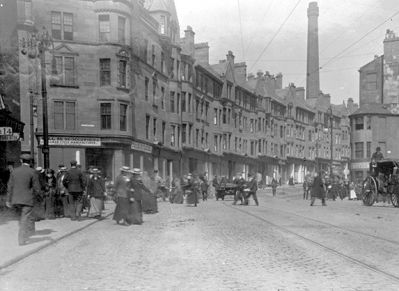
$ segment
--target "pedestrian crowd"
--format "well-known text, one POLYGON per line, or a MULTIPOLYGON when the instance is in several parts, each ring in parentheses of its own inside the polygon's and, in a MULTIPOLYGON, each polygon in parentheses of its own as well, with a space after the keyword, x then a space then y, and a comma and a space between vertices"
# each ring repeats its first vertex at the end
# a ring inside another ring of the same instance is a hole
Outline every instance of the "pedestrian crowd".
POLYGON ((170 203, 181 204, 185 202, 196 207, 201 196, 203 201, 207 200, 209 189, 206 174, 200 175, 189 174, 181 178, 163 179, 155 169, 152 176, 137 168, 131 169, 125 166, 120 169, 120 173, 114 181, 106 181, 99 169, 93 166, 89 167, 88 172, 83 172, 77 161, 72 160, 68 169, 63 163, 59 165, 57 171, 40 167, 33 169, 31 165, 31 155, 24 154, 20 157, 22 166, 10 170, 7 179, 7 191, 6 203, 7 207, 12 208, 17 212, 20 218, 18 238, 19 245, 25 245, 35 230, 35 222, 46 219, 69 218, 73 221, 80 221, 84 217, 98 219, 103 219, 104 201, 111 198, 116 204, 113 218, 117 224, 127 225, 143 223, 143 213, 149 214, 158 213, 158 198, 165 202, 168 198, 170 203))

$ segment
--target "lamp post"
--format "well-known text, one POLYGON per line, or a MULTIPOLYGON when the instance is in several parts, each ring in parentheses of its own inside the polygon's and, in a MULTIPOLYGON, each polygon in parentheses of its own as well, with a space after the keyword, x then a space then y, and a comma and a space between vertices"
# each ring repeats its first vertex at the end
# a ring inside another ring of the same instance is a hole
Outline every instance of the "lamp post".
POLYGON ((330 176, 332 179, 333 173, 333 116, 332 107, 330 106, 327 111, 328 117, 329 117, 330 125, 330 176))
MULTIPOLYGON (((49 168, 49 153, 48 130, 48 122, 47 95, 46 72, 45 53, 51 46, 53 49, 53 42, 51 37, 47 30, 43 27, 42 31, 38 33, 32 34, 26 39, 24 37, 22 40, 22 54, 28 53, 28 56, 32 58, 40 57, 41 73, 42 100, 43 130, 43 142, 42 151, 44 159, 44 167, 45 169, 49 168)), ((53 67, 55 64, 53 61, 53 67)))
POLYGON ((317 121, 314 122, 315 132, 315 139, 316 145, 315 143, 316 149, 315 157, 316 165, 316 170, 314 171, 318 172, 320 171, 319 166, 318 155, 319 155, 318 151, 319 145, 319 140, 318 125, 317 121))

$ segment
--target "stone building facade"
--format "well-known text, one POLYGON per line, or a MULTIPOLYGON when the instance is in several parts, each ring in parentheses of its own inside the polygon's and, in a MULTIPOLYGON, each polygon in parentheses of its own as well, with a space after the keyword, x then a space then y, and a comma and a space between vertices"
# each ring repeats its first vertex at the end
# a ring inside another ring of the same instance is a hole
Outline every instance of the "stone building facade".
POLYGON ((359 82, 360 87, 359 94, 360 108, 350 115, 352 132, 351 133, 352 141, 351 170, 353 179, 357 181, 362 181, 366 176, 369 170, 369 163, 372 155, 379 146, 385 158, 399 159, 399 151, 397 145, 399 142, 399 133, 398 129, 399 121, 399 63, 398 59, 399 55, 399 37, 391 30, 387 30, 383 44, 384 50, 384 54, 380 56, 376 56, 373 60, 359 69, 359 82))
MULTIPOLYGON (((48 118, 51 168, 75 158, 86 169, 91 165, 100 167, 106 176, 114 178, 122 164, 140 168, 148 172, 158 169, 163 176, 174 177, 189 173, 208 173, 209 178, 224 176, 231 178, 238 172, 261 174, 264 182, 268 183, 273 176, 285 182, 291 177, 297 182, 302 182, 306 174, 315 171, 318 167, 327 169, 330 162, 330 138, 324 129, 328 127, 327 109, 331 104, 328 96, 323 95, 305 101, 305 90, 292 84, 283 88, 283 75, 258 72, 256 76, 247 73, 245 63, 236 63, 233 52, 228 51, 225 59, 216 64, 209 63, 209 44, 195 42, 195 33, 191 27, 187 27, 182 38, 174 1, 152 1, 148 2, 133 0, 113 1, 109 0, 75 1, 33 0, 32 4, 31 23, 34 28, 47 27, 53 38, 54 46, 45 54, 48 98, 48 118)), ((349 139, 342 138, 348 130, 346 105, 333 106, 334 171, 341 172, 349 157, 349 139)), ((28 63, 30 74, 23 75, 20 97, 31 92, 40 92, 38 77, 38 61, 32 58, 28 63)), ((35 120, 38 162, 42 163, 41 147, 43 139, 41 99, 36 100, 38 111, 35 120)), ((25 100, 21 104, 21 120, 29 122, 29 103, 25 100)), ((23 145, 26 151, 32 147, 27 139, 23 145)))

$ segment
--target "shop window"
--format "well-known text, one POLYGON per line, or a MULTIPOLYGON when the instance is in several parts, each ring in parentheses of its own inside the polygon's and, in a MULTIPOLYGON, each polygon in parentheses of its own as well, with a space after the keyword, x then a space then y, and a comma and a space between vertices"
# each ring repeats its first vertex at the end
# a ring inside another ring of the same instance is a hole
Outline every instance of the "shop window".
POLYGON ((112 117, 111 110, 111 103, 101 103, 100 107, 101 123, 101 129, 106 130, 106 129, 110 129, 112 128, 111 124, 112 119, 110 118, 112 117))

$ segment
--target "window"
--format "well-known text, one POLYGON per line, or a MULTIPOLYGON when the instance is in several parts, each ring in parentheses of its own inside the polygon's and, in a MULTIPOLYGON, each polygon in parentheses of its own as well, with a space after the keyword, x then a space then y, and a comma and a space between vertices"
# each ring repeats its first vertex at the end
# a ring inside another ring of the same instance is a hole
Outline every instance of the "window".
POLYGON ((173 113, 175 112, 175 94, 174 92, 170 92, 170 112, 173 113))
POLYGON ((186 92, 182 92, 181 106, 181 110, 182 112, 186 112, 186 92))
POLYGON ((192 102, 192 94, 190 93, 188 93, 188 108, 187 112, 191 112, 192 111, 191 107, 192 109, 192 104, 191 106, 192 102))
POLYGON ((76 85, 75 80, 75 62, 74 57, 59 56, 55 56, 56 70, 57 74, 56 83, 58 85, 70 86, 74 86, 76 85))
POLYGON ((110 34, 111 30, 110 25, 110 16, 107 14, 102 14, 104 15, 99 15, 99 35, 100 41, 105 42, 111 41, 110 40, 110 34))
POLYGON ((160 32, 161 34, 165 34, 166 18, 164 15, 161 15, 160 18, 160 32))
POLYGON ((165 65, 165 59, 164 52, 161 52, 161 72, 164 73, 165 65))
POLYGON ((175 146, 175 135, 176 127, 175 125, 171 125, 171 146, 175 146))
POLYGON ((155 117, 153 120, 153 133, 154 139, 156 137, 157 133, 157 120, 155 117))
POLYGON ((218 136, 216 135, 214 135, 214 151, 217 152, 218 150, 218 136))
POLYGON ((227 112, 226 108, 223 108, 222 119, 223 124, 226 124, 227 122, 227 112))
POLYGON ((176 106, 177 104, 177 112, 179 115, 180 111, 180 106, 181 108, 180 101, 180 93, 177 93, 177 99, 176 104, 177 102, 176 106))
POLYGON ((63 129, 61 130, 68 129, 75 129, 75 102, 54 101, 54 129, 63 129))
POLYGON ((166 143, 165 142, 166 128, 166 123, 164 122, 162 122, 162 144, 166 143))
POLYGON ((119 63, 119 82, 118 86, 121 88, 126 88, 127 86, 127 61, 125 60, 120 60, 119 63))
POLYGON ((63 13, 63 28, 64 40, 73 40, 73 14, 71 13, 63 13))
POLYGON ((100 59, 100 86, 104 86, 111 85, 111 70, 110 59, 100 59))
POLYGON ((200 146, 199 145, 199 129, 196 129, 196 147, 200 146))
POLYGON ((161 109, 164 110, 165 108, 165 88, 163 87, 161 87, 161 109))
POLYGON ((120 130, 122 131, 126 131, 127 129, 127 104, 120 104, 120 130))
POLYGON ((215 107, 214 112, 214 125, 217 125, 217 119, 218 111, 215 107))
POLYGON ((62 39, 67 40, 73 40, 73 14, 71 13, 63 13, 56 11, 52 11, 51 14, 51 30, 53 39, 60 40, 62 39))
POLYGON ((146 76, 145 78, 145 100, 148 101, 149 89, 149 80, 146 76))
POLYGON ((367 142, 366 145, 366 156, 367 158, 371 158, 371 142, 367 142))
POLYGON ((371 129, 371 116, 366 116, 366 129, 369 130, 371 129))
POLYGON ((182 143, 185 144, 186 142, 187 128, 187 124, 183 124, 182 127, 182 143))
POLYGON ((152 92, 153 100, 153 104, 155 104, 156 97, 156 93, 157 83, 156 79, 153 79, 152 86, 153 87, 152 90, 153 88, 152 92))
POLYGON ((178 59, 176 62, 176 68, 177 76, 176 76, 179 81, 180 79, 180 62, 178 59))
POLYGON ((111 123, 111 103, 101 103, 100 107, 101 121, 101 129, 110 129, 112 128, 111 123))
POLYGON ((356 159, 360 159, 364 158, 364 155, 363 142, 355 142, 355 157, 356 159))
POLYGON ((151 64, 154 68, 155 66, 155 61, 156 57, 155 52, 155 45, 152 45, 152 59, 151 64))
POLYGON ((142 50, 143 54, 143 58, 146 63, 148 62, 148 49, 149 43, 148 39, 144 39, 144 44, 142 50))
POLYGON ((355 129, 358 130, 363 130, 364 128, 364 119, 362 115, 361 117, 359 117, 355 118, 355 129))
POLYGON ((125 35, 126 19, 124 17, 118 16, 118 42, 124 44, 125 44, 125 35))
POLYGON ((150 133, 150 117, 151 116, 147 115, 146 116, 145 131, 146 139, 149 139, 150 133))

